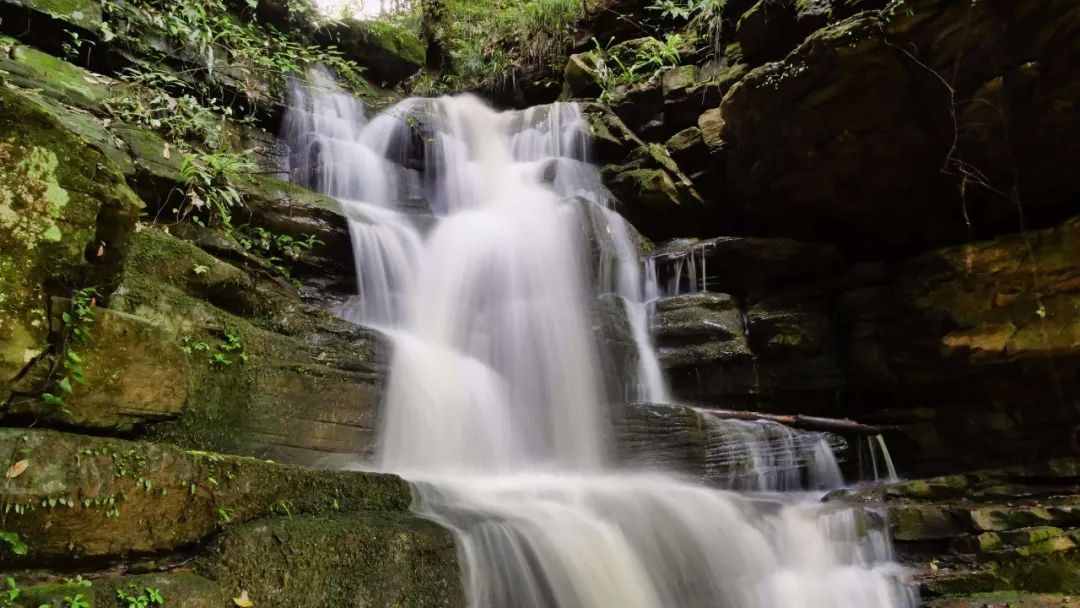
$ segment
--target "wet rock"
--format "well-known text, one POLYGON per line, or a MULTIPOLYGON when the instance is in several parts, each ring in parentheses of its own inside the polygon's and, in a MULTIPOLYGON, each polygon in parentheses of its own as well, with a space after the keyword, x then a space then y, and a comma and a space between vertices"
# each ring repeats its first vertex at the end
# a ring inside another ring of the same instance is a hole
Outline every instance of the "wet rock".
POLYGON ((616 444, 620 462, 629 468, 677 471, 699 477, 704 475, 706 436, 704 424, 699 414, 691 408, 675 405, 631 404, 618 411, 615 416, 615 428, 616 444))
POLYGON ((850 291, 841 297, 839 307, 850 326, 848 374, 861 400, 876 401, 885 385, 899 401, 933 403, 934 424, 912 426, 909 445, 902 448, 933 471, 946 460, 984 466, 996 462, 1012 462, 1017 449, 1046 457, 1070 454, 1073 448, 1072 430, 1079 421, 1071 403, 1077 399, 1075 377, 1078 368, 1075 269, 1080 223, 1074 218, 1058 228, 930 252, 894 268, 892 284, 850 291), (978 439, 979 454, 957 453, 949 446, 978 439))
POLYGON ((657 302, 653 323, 653 331, 656 338, 661 363, 667 368, 687 366, 703 366, 712 363, 735 363, 744 362, 750 357, 750 350, 746 342, 742 314, 731 297, 727 294, 701 293, 665 298, 657 302))

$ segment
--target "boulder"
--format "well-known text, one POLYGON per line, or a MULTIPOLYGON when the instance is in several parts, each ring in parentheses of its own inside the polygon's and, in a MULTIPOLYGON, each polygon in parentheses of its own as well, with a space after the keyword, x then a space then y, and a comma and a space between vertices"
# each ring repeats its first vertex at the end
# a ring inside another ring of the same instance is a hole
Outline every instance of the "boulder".
POLYGON ((564 87, 562 96, 571 99, 598 97, 602 91, 597 72, 597 62, 598 58, 595 52, 571 54, 564 69, 564 87))
POLYGON ((697 367, 715 363, 738 363, 747 361, 751 353, 747 344, 742 314, 730 295, 719 293, 698 293, 665 298, 657 302, 652 329, 655 336, 662 365, 668 369, 691 365, 697 367))

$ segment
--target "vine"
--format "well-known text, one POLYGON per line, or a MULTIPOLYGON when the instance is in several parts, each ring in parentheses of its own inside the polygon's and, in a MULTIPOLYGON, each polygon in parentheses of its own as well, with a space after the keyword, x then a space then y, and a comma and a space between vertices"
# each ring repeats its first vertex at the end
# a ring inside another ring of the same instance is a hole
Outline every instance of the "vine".
POLYGON ((99 294, 96 288, 89 287, 75 291, 72 295, 70 309, 62 314, 63 331, 59 356, 59 365, 55 367, 51 376, 59 375, 59 380, 50 381, 51 390, 42 393, 41 398, 45 404, 60 408, 66 408, 65 400, 74 390, 73 383, 85 384, 82 356, 76 351, 90 341, 90 330, 94 323, 95 314, 94 307, 99 294))

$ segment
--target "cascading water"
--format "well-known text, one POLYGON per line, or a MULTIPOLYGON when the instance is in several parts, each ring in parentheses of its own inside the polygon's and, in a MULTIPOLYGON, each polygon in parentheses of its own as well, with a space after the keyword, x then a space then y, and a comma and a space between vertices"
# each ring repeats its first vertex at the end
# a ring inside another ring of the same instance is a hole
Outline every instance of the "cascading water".
MULTIPOLYGON (((610 210, 596 170, 589 166, 582 117, 573 105, 558 104, 515 113, 497 113, 472 96, 407 101, 356 130, 319 128, 348 118, 340 105, 298 92, 291 136, 319 167, 300 167, 329 193, 392 213, 409 183, 416 184, 437 215, 432 230, 414 243, 393 231, 372 239, 387 251, 386 240, 410 241, 393 272, 369 263, 371 241, 356 240, 358 274, 383 272, 395 309, 359 317, 383 327, 395 339, 379 446, 379 466, 413 480, 417 510, 456 531, 471 605, 486 608, 789 606, 899 607, 911 604, 882 532, 856 523, 861 511, 788 497, 743 495, 710 489, 670 477, 615 471, 610 457, 608 413, 589 312, 598 292, 615 291, 625 298, 642 358, 635 390, 646 396, 663 398, 663 380, 648 342, 646 307, 656 288, 646 289, 626 222, 610 210), (593 277, 582 222, 588 216, 601 254, 613 258, 593 277), (423 159, 423 174, 400 167, 401 159, 423 159)), ((373 213, 364 215, 368 227, 398 226, 398 221, 373 213)), ((379 293, 361 293, 365 312, 379 293)))

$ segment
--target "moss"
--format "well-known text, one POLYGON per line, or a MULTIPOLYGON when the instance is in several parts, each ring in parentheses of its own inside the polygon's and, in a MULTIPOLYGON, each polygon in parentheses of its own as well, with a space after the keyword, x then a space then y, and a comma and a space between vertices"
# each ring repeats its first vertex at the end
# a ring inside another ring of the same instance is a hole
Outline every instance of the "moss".
POLYGON ((50 560, 110 557, 170 550, 201 540, 219 529, 276 513, 286 514, 368 511, 406 512, 412 498, 404 480, 392 475, 307 470, 248 458, 189 451, 160 444, 83 436, 51 431, 0 429, 0 450, 29 460, 27 471, 0 489, 0 527, 18 529, 31 549, 26 557, 0 557, 0 566, 44 563, 50 560))
POLYGON ((5 77, 11 83, 25 88, 38 89, 66 104, 89 110, 99 110, 103 101, 109 96, 113 81, 105 77, 94 75, 63 60, 21 44, 12 38, 0 36, 0 70, 6 72, 5 77))
POLYGON ((88 31, 95 33, 99 32, 102 19, 102 10, 101 3, 97 0, 7 0, 7 1, 45 14, 88 31))
POLYGON ((424 65, 426 52, 425 46, 416 32, 402 25, 385 20, 368 21, 359 26, 372 44, 393 52, 409 62, 419 66, 424 65))
POLYGON ((446 529, 404 513, 357 513, 278 519, 250 524, 227 532, 198 567, 229 588, 250 590, 256 605, 272 601, 275 606, 288 607, 362 605, 366 606, 445 607, 464 606, 464 601, 453 538, 446 529))
POLYGON ((32 358, 44 348, 47 329, 44 286, 49 281, 76 283, 88 270, 84 254, 89 244, 105 233, 115 235, 116 241, 102 244, 112 252, 122 250, 124 238, 143 203, 129 190, 117 168, 98 150, 87 145, 85 141, 69 132, 47 108, 21 93, 5 88, 0 89, 0 295, 0 388, 32 358))

